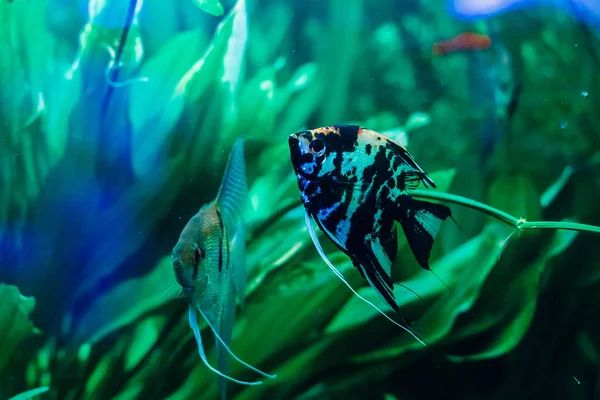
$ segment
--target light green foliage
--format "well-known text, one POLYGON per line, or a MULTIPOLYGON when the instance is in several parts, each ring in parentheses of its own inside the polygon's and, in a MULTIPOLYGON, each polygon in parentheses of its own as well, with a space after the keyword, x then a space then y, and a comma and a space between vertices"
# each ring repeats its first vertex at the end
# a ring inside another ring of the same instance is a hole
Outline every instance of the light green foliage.
POLYGON ((50 389, 46 387, 39 387, 41 388, 32 389, 14 396, 9 399, 10 400, 27 400, 32 398, 40 394, 47 392, 50 389))
MULTIPOLYGON (((387 399, 458 398, 515 399, 524 393, 536 398, 595 398, 586 391, 600 362, 596 317, 600 311, 598 236, 580 232, 530 229, 533 221, 559 221, 543 227, 598 223, 600 74, 597 55, 600 45, 595 34, 549 10, 510 14, 496 18, 499 35, 492 40, 508 47, 524 86, 515 118, 486 165, 479 165, 480 133, 491 130, 474 97, 472 60, 465 54, 432 57, 431 44, 465 31, 488 31, 487 23, 472 24, 451 19, 441 1, 330 0, 326 1, 238 0, 138 1, 120 57, 116 59, 130 2, 120 1, 0 1, 0 283, 0 319, 0 397, 40 395, 40 399, 218 398, 217 378, 200 360, 168 255, 186 222, 200 207, 215 198, 233 142, 243 135, 252 208, 246 222, 248 279, 243 309, 237 312, 231 349, 244 361, 279 376, 257 387, 227 386, 231 399, 295 398, 383 398, 387 399), (395 315, 333 243, 317 230, 324 252, 357 292, 399 321, 403 316, 430 346, 424 347, 354 296, 324 264, 310 240, 289 156, 287 136, 298 130, 339 123, 354 123, 380 132, 404 144, 438 187, 412 192, 417 198, 450 203, 454 220, 446 220, 431 253, 431 272, 419 268, 402 233, 393 270, 395 296, 403 315, 395 315), (107 75, 116 76, 117 86, 107 84, 107 75)), ((254 380, 258 377, 232 360, 228 372, 237 379, 254 380)), ((200 323, 209 362, 216 365, 214 344, 204 323, 200 323)))
POLYGON ((217 0, 194 0, 194 4, 195 4, 202 10, 212 15, 219 17, 224 14, 224 8, 222 4, 217 0))

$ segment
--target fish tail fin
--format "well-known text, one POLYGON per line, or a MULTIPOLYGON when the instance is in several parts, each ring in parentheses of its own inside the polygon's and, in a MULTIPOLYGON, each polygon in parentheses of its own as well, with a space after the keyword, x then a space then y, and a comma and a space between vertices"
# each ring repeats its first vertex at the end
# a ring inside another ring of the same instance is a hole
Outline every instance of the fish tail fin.
POLYGON ((223 214, 226 224, 230 231, 234 231, 239 222, 245 220, 251 209, 250 204, 246 176, 246 172, 244 154, 244 139, 238 138, 233 145, 222 181, 216 200, 216 204, 223 214))
POLYGON ((407 195, 402 195, 398 201, 398 214, 394 217, 401 225, 413 254, 421 267, 430 271, 428 261, 433 244, 445 219, 451 216, 451 212, 449 208, 441 204, 427 202, 414 199, 407 195))

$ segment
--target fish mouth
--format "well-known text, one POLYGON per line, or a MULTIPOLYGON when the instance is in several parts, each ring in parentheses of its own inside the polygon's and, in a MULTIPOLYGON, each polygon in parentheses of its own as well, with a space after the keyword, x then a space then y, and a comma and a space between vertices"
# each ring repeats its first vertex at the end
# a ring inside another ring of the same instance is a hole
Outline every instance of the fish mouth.
MULTIPOLYGON (((185 290, 189 291, 194 289, 194 279, 190 276, 189 269, 186 269, 183 264, 180 260, 175 260, 172 264, 174 268, 175 272, 175 276, 177 283, 185 290)), ((196 267, 192 273, 197 272, 196 267)))

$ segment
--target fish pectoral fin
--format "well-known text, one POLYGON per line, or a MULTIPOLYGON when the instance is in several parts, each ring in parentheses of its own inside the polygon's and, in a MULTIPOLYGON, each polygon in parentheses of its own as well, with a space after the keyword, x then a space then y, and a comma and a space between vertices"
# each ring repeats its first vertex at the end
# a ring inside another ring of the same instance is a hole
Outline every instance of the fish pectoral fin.
POLYGON ((450 209, 444 205, 416 200, 407 195, 402 195, 398 200, 398 212, 395 218, 401 225, 413 254, 422 268, 430 270, 428 262, 430 254, 434 241, 438 234, 445 219, 451 215, 450 209))

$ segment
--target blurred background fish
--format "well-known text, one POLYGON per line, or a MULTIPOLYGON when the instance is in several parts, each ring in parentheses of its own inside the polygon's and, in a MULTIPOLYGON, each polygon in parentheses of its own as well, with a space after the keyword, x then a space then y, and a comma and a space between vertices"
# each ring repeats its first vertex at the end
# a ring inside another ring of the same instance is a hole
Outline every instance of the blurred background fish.
POLYGON ((510 129, 511 124, 518 106, 522 88, 522 82, 517 79, 510 52, 502 43, 491 21, 481 24, 486 33, 465 32, 452 38, 434 43, 432 52, 434 56, 440 56, 459 53, 468 58, 468 76, 471 110, 473 116, 482 122, 479 131, 480 150, 479 155, 479 166, 485 165, 500 140, 510 129))
POLYGON ((450 39, 435 42, 432 47, 432 54, 435 56, 442 55, 448 53, 460 51, 469 51, 484 50, 489 48, 491 44, 491 39, 489 36, 473 32, 464 32, 450 39))

